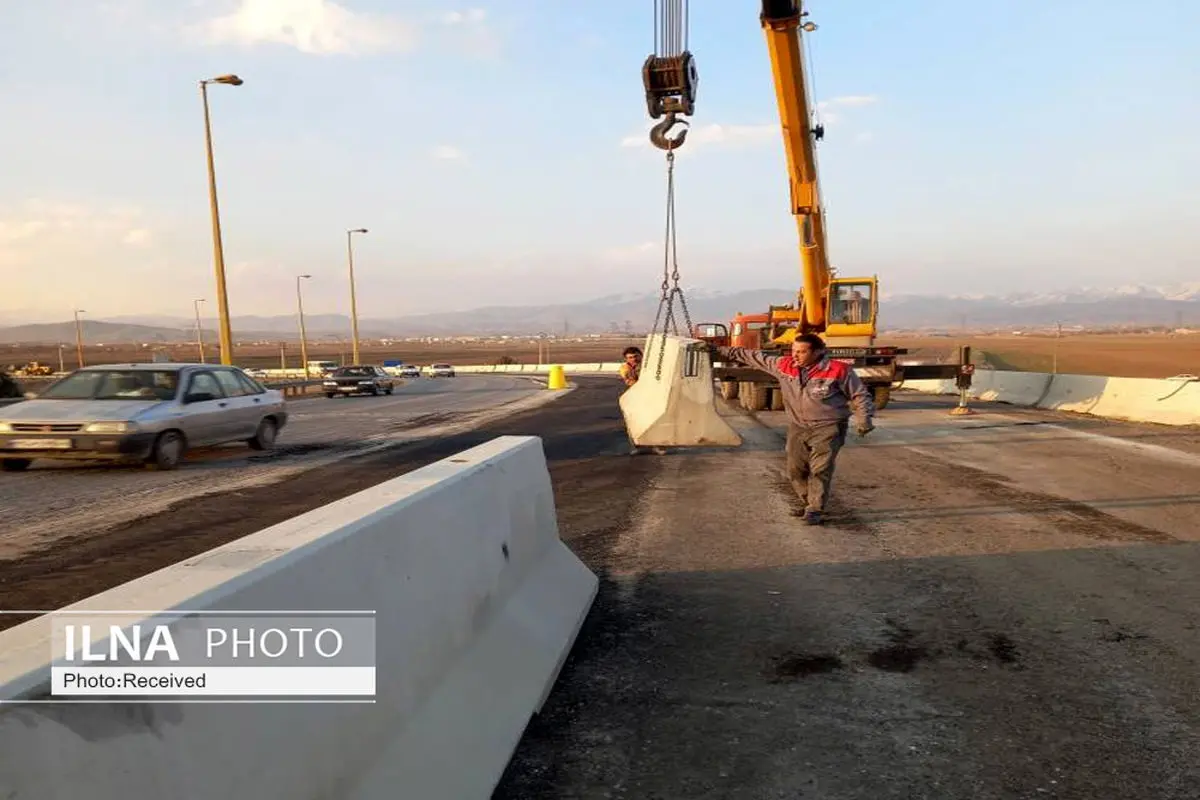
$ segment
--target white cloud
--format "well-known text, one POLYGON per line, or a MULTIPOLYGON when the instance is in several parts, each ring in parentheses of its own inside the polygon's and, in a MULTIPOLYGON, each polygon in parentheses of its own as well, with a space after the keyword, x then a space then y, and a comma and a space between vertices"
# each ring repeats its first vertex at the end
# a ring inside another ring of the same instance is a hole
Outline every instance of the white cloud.
POLYGON ((35 219, 24 219, 6 220, 0 219, 0 246, 8 245, 33 238, 47 228, 48 224, 45 220, 35 219))
POLYGON ((0 209, 0 244, 13 244, 30 241, 52 235, 58 238, 89 238, 140 244, 148 243, 152 234, 144 224, 144 214, 139 208, 125 206, 95 207, 74 203, 32 199, 13 209, 0 209))
MULTIPOLYGON (((711 123, 700 125, 693 124, 689 127, 686 142, 680 153, 687 153, 696 149, 719 148, 726 149, 743 148, 778 144, 783 140, 779 122, 764 124, 729 124, 711 123)), ((826 126, 836 125, 842 122, 844 114, 834 109, 863 107, 877 103, 879 98, 873 95, 845 95, 818 102, 819 121, 826 126)), ((651 125, 647 125, 643 132, 626 136, 621 141, 621 147, 656 149, 650 144, 648 136, 651 125)), ((680 127, 671 133, 675 136, 680 127)))
POLYGON ((123 243, 131 246, 142 247, 150 244, 152 237, 151 233, 148 229, 142 228, 134 228, 127 231, 122 239, 123 243))
POLYGON ((237 44, 248 46, 265 43, 286 45, 305 53, 317 55, 365 55, 414 49, 418 39, 417 25, 394 15, 356 12, 329 0, 240 0, 237 8, 231 13, 210 20, 198 29, 204 42, 211 44, 237 44))
POLYGON ((847 95, 835 97, 828 101, 824 101, 824 104, 832 106, 843 106, 856 107, 875 104, 879 100, 878 96, 872 95, 847 95))
POLYGON ((605 261, 618 264, 643 263, 653 258, 662 256, 662 244, 654 242, 647 241, 631 245, 614 247, 604 250, 601 254, 601 258, 605 261))
MULTIPOLYGON (((780 136, 780 126, 776 123, 756 125, 724 125, 717 123, 689 127, 686 141, 680 152, 700 146, 717 146, 727 148, 753 146, 778 140, 780 136)), ((626 136, 621 142, 622 147, 641 147, 652 148, 649 138, 649 127, 642 133, 626 136)), ((677 131, 671 131, 671 137, 677 136, 677 131)))
POLYGON ((431 152, 431 157, 437 160, 456 161, 465 160, 466 154, 460 149, 454 146, 443 144, 433 148, 431 152))
POLYGON ((444 25, 482 24, 486 18, 486 11, 483 9, 471 9, 465 12, 457 11, 453 11, 444 13, 441 18, 444 25))

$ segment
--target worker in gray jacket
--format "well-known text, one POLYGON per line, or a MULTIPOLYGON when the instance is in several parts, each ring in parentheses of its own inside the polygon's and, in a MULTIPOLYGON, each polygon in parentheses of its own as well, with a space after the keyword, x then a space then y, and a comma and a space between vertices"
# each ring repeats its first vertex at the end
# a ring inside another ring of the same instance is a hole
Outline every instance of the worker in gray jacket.
POLYGON ((844 444, 851 416, 855 418, 857 434, 864 436, 873 430, 874 405, 869 391, 850 366, 828 357, 824 340, 814 334, 800 334, 793 341, 790 355, 774 356, 741 347, 714 347, 718 360, 736 362, 765 371, 777 378, 788 421, 786 452, 788 477, 799 499, 804 505, 804 521, 811 525, 821 524, 833 477, 837 455, 844 444))

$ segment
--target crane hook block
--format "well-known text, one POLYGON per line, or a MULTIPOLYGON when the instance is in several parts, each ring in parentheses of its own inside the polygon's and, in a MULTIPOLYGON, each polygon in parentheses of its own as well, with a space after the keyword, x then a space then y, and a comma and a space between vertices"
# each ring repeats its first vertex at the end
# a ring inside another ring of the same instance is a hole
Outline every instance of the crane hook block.
POLYGON ((650 55, 644 63, 642 71, 648 111, 652 118, 657 119, 666 114, 680 114, 688 116, 693 115, 699 79, 694 58, 690 52, 684 51, 678 55, 672 56, 650 55))
POLYGON ((686 127, 689 123, 685 120, 677 119, 675 112, 667 112, 665 119, 652 127, 649 136, 651 142, 660 149, 670 151, 678 148, 684 144, 688 131, 686 127), (666 133, 677 124, 685 126, 674 138, 669 138, 666 133))

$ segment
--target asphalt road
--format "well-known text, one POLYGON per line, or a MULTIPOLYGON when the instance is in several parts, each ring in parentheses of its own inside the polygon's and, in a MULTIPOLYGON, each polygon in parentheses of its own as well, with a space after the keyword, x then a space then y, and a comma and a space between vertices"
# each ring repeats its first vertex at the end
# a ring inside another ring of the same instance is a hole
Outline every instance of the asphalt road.
POLYGON ((1200 431, 1120 424, 981 404, 975 417, 950 418, 950 401, 903 395, 879 419, 880 430, 843 450, 829 526, 813 529, 799 524, 781 472, 781 413, 735 420, 749 441, 742 451, 601 459, 556 470, 556 482, 575 499, 559 511, 565 537, 602 577, 601 593, 543 714, 532 723, 495 798, 1087 798, 1197 798, 1200 794, 1200 510, 1200 431))
POLYGON ((155 472, 141 468, 39 461, 28 472, 0 474, 0 563, 66 538, 88 535, 169 509, 182 501, 200 496, 222 494, 277 483, 317 467, 326 467, 341 460, 431 436, 446 435, 549 400, 552 394, 526 378, 500 376, 410 380, 398 388, 395 395, 300 399, 289 403, 290 417, 273 451, 259 454, 241 443, 193 453, 177 471, 155 472))

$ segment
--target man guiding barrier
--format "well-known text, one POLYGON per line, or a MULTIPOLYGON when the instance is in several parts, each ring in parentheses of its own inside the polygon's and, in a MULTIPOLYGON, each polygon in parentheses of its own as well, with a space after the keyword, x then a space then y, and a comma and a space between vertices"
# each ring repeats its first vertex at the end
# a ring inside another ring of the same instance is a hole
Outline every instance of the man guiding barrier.
POLYGON ((632 386, 636 383, 640 376, 642 360, 642 353, 641 349, 635 346, 629 346, 622 352, 623 362, 619 369, 619 376, 627 387, 632 386))
POLYGON ((873 430, 874 405, 869 391, 850 366, 827 355, 825 342, 818 336, 812 333, 796 335, 789 355, 775 356, 741 347, 714 347, 713 351, 719 360, 736 362, 768 372, 778 380, 784 406, 788 419, 786 454, 788 477, 798 497, 804 505, 804 521, 811 526, 821 524, 833 477, 837 455, 844 444, 852 415, 858 436, 864 436, 873 430))

